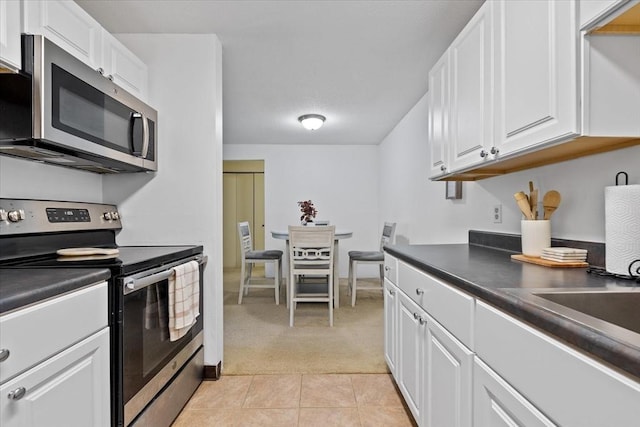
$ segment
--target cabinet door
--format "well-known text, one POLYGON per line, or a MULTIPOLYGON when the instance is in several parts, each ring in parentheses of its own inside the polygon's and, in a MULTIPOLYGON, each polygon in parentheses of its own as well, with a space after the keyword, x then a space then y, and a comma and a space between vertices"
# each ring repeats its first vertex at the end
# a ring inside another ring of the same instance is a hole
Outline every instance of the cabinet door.
POLYGON ((581 29, 589 28, 594 26, 598 26, 599 22, 603 20, 605 21, 626 5, 630 3, 637 3, 637 1, 623 0, 580 0, 579 4, 580 24, 581 29))
POLYGON ((576 1, 533 0, 523 1, 500 0, 494 3, 494 22, 496 46, 495 65, 496 109, 496 142, 501 154, 508 154, 546 143, 570 139, 578 133, 578 113, 579 109, 577 60, 576 1))
POLYGON ((21 69, 21 42, 20 38, 21 30, 20 2, 15 0, 0 0, 0 72, 3 67, 6 67, 13 71, 17 71, 21 69))
POLYGON ((385 359, 391 372, 397 380, 396 374, 397 342, 397 320, 398 304, 397 289, 386 277, 384 280, 384 345, 385 359))
POLYGON ((472 371, 474 354, 432 318, 427 317, 427 328, 425 364, 426 373, 425 378, 426 386, 423 405, 424 425, 429 426, 470 427, 472 423, 472 371))
POLYGON ((493 113, 492 64, 493 58, 491 24, 492 17, 491 10, 493 2, 486 2, 466 26, 450 46, 451 89, 451 112, 449 150, 452 170, 458 170, 488 160, 493 157, 489 152, 493 144, 493 113))
POLYGON ((95 334, 6 383, 0 389, 0 424, 4 427, 16 427, 63 426, 67 427, 110 426, 109 337, 108 327, 95 334))
POLYGON ((146 101, 147 92, 148 72, 147 66, 125 46, 112 35, 103 29, 102 34, 102 64, 104 75, 127 91, 146 101))
POLYGON ((65 50, 93 68, 97 69, 101 60, 101 25, 72 0, 24 0, 24 6, 25 32, 32 34, 39 34, 43 35, 65 50))
POLYGON ((554 426, 555 424, 548 419, 544 415, 485 364, 476 357, 473 370, 474 393, 473 422, 474 427, 512 427, 516 426, 531 427, 554 426))
POLYGON ((429 101, 428 124, 428 135, 430 150, 430 176, 436 176, 447 173, 448 167, 447 161, 448 151, 449 101, 449 50, 440 59, 431 70, 429 74, 429 101))
POLYGON ((423 348, 425 329, 423 325, 426 314, 423 310, 403 293, 398 292, 398 356, 396 368, 398 385, 411 412, 416 420, 421 420, 421 397, 423 382, 423 348))

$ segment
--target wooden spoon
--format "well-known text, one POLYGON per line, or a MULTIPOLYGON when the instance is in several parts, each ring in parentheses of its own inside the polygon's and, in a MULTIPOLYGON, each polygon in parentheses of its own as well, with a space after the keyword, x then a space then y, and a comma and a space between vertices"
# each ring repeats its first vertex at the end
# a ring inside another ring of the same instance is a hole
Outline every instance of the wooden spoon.
POLYGON ((514 198, 515 198, 520 209, 526 219, 532 220, 533 218, 528 198, 525 193, 521 191, 514 194, 514 198))
POLYGON ((535 190, 532 190, 529 197, 529 201, 532 214, 532 219, 537 220, 538 218, 538 189, 533 189, 535 190))
POLYGON ((559 205, 561 201, 561 196, 559 192, 554 190, 549 190, 551 191, 546 192, 543 198, 544 215, 544 219, 548 220, 559 205))

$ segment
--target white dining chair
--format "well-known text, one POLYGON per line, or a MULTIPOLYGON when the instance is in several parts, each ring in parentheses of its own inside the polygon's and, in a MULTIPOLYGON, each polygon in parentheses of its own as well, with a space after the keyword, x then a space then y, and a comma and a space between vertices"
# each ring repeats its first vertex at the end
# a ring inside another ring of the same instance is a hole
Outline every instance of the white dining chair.
POLYGON ((352 298, 352 306, 355 306, 357 288, 357 268, 358 264, 378 264, 380 272, 380 286, 360 286, 360 290, 382 290, 384 285, 384 254, 383 250, 384 246, 393 242, 395 234, 396 223, 385 222, 382 232, 379 249, 378 251, 348 251, 349 260, 348 291, 352 298))
POLYGON ((326 302, 329 310, 329 325, 333 327, 333 267, 335 226, 289 226, 289 294, 290 326, 294 327, 294 314, 299 302, 326 302), (305 275, 309 275, 322 278, 321 284, 315 283, 303 282, 299 279, 305 275))
POLYGON ((279 250, 254 250, 252 240, 249 223, 247 222, 241 222, 237 224, 241 248, 241 271, 238 304, 242 304, 243 296, 248 295, 249 288, 273 288, 275 291, 275 299, 276 305, 279 305, 280 287, 282 280, 282 265, 283 251, 279 250), (275 267, 274 279, 273 283, 252 283, 252 270, 254 264, 264 264, 273 262, 275 267))

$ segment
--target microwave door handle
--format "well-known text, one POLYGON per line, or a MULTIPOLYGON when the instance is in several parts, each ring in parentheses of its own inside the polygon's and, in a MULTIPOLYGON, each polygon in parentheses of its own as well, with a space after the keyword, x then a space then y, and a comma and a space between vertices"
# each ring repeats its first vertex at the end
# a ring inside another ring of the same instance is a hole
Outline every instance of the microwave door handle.
POLYGON ((143 144, 141 156, 143 159, 147 157, 149 145, 149 135, 148 120, 146 116, 142 115, 143 133, 143 144))
POLYGON ((131 136, 131 140, 132 154, 142 158, 146 158, 148 152, 149 144, 149 135, 148 120, 146 116, 141 113, 136 112, 131 114, 132 127, 131 136), (142 127, 142 145, 139 150, 135 140, 134 125, 135 120, 140 120, 142 127))
POLYGON ((144 116, 140 113, 135 112, 131 114, 131 131, 130 135, 131 151, 134 156, 141 156, 144 149, 144 116), (142 147, 139 146, 135 137, 135 126, 137 120, 140 120, 143 127, 143 134, 142 147))

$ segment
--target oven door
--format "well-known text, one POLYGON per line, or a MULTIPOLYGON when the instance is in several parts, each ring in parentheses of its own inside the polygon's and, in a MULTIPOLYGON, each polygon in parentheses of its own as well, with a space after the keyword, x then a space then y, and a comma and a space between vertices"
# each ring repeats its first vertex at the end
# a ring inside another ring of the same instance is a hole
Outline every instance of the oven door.
POLYGON ((120 412, 124 420, 124 425, 128 425, 156 395, 188 359, 202 345, 202 336, 198 337, 203 327, 203 272, 207 257, 199 255, 118 280, 118 288, 122 297, 120 321, 117 326, 119 342, 114 356, 120 360, 116 374, 116 383, 120 392, 116 411, 120 412), (195 259, 200 265, 200 314, 188 333, 174 342, 169 339, 168 293, 169 284, 168 280, 172 273, 172 268, 195 259))

